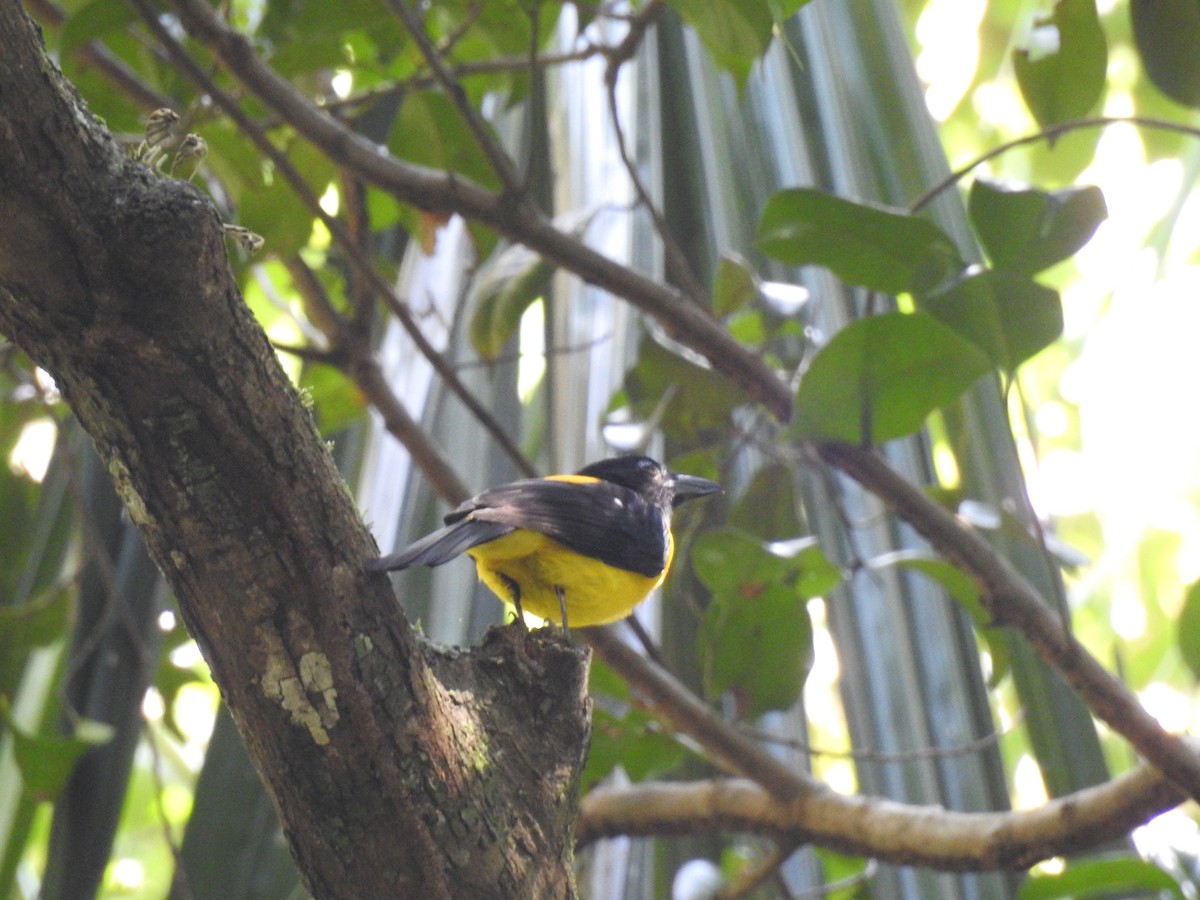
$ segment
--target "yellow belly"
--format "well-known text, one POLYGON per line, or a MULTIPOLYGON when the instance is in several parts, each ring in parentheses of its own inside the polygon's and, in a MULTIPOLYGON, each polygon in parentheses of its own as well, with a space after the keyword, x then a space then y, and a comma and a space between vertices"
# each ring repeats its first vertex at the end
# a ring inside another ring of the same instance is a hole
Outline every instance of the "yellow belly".
POLYGON ((509 581, 519 586, 522 609, 537 616, 557 622, 561 619, 556 586, 563 589, 569 625, 575 627, 605 624, 624 618, 664 579, 667 567, 655 578, 612 567, 568 549, 554 540, 535 532, 520 530, 466 551, 475 560, 479 577, 500 599, 511 604, 512 598, 509 581))

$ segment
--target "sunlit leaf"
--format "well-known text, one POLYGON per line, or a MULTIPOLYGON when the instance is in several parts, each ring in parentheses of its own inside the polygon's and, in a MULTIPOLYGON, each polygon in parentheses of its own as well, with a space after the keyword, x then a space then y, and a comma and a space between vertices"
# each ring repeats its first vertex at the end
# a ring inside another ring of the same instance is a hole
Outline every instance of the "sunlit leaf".
POLYGON ((1072 187, 1055 191, 1045 191, 977 179, 970 189, 968 209, 972 224, 995 267, 1032 275, 1072 256, 1090 240, 1098 227, 1108 216, 1103 193, 1095 186, 1072 187))
POLYGON ((521 244, 513 244, 496 254, 478 277, 473 292, 469 331, 472 346, 483 359, 493 361, 499 358, 505 346, 517 329, 526 310, 544 296, 550 285, 556 267, 538 254, 521 244))
POLYGON ((84 719, 76 723, 74 736, 67 738, 31 734, 19 727, 13 719, 7 701, 0 697, 0 720, 8 727, 13 738, 14 757, 21 774, 24 788, 39 800, 53 800, 64 788, 78 758, 89 749, 107 742, 112 738, 113 728, 102 723, 84 719))
POLYGON ((930 315, 890 313, 863 319, 844 328, 816 355, 797 392, 791 432, 795 437, 842 440, 854 443, 882 442, 918 431, 930 413, 952 402, 992 367, 985 353, 930 315))
POLYGON ((1184 603, 1176 625, 1180 650, 1184 661, 1196 679, 1200 681, 1200 581, 1191 584, 1186 593, 1184 603))
POLYGON ((109 33, 123 29, 136 19, 136 13, 131 5, 110 0, 91 0, 71 14, 64 24, 59 36, 59 52, 65 56, 73 52, 78 46, 91 40, 106 38, 109 33))
POLYGON ((1176 102, 1192 108, 1200 108, 1200 4, 1193 0, 1129 0, 1134 39, 1142 64, 1151 82, 1165 95, 1176 102))
POLYGON ((70 619, 72 593, 66 586, 57 586, 31 602, 13 606, 0 606, 0 658, 36 647, 45 646, 62 637, 70 619))
POLYGON ((852 201, 810 188, 794 188, 778 192, 769 199, 760 220, 756 245, 767 255, 791 265, 820 265, 830 269, 846 282, 893 294, 934 288, 963 266, 952 240, 932 222, 900 211, 852 201))
POLYGON ((1030 40, 1039 46, 1014 51, 1013 60, 1015 74, 1023 97, 1034 117, 1043 128, 1087 115, 1097 104, 1104 90, 1107 67, 1107 43, 1098 18, 1095 0, 1058 0, 1049 19, 1037 20, 1030 40))
POLYGON ((730 336, 740 343, 750 346, 760 346, 767 338, 767 332, 763 314, 760 310, 750 309, 734 315, 729 319, 727 326, 730 336))
POLYGON ((327 436, 337 433, 364 414, 367 407, 362 393, 345 374, 328 365, 313 364, 304 366, 299 383, 307 392, 312 401, 313 414, 322 435, 327 436))
MULTIPOLYGON (((205 125, 203 136, 209 148, 205 163, 222 181, 238 214, 236 223, 262 236, 268 252, 280 256, 298 251, 306 244, 312 232, 313 215, 280 173, 239 133, 230 125, 215 121, 205 125)), ((289 160, 317 196, 322 195, 333 176, 333 166, 327 157, 310 144, 288 135, 280 139, 286 143, 289 160)))
POLYGON ((1063 326, 1062 304, 1057 291, 1037 283, 1024 275, 995 269, 974 271, 944 289, 921 298, 920 308, 952 328, 988 355, 994 365, 1010 374, 1021 364, 1045 348, 1060 336, 1063 326))
POLYGON ((738 311, 751 303, 757 295, 758 277, 745 260, 735 254, 727 253, 722 255, 714 278, 712 294, 713 312, 719 316, 725 316, 738 311))
POLYGON ((490 188, 498 187, 499 179, 461 115, 452 102, 443 94, 430 91, 417 91, 407 94, 397 116, 388 143, 389 149, 399 158, 433 168, 450 171, 490 188))
POLYGON ((1018 900, 1057 900, 1062 897, 1083 900, 1095 898, 1146 896, 1161 897, 1164 890, 1170 896, 1181 898, 1186 896, 1175 879, 1153 863, 1132 857, 1122 858, 1098 859, 1073 862, 1062 872, 1050 875, 1033 875, 1023 883, 1017 895, 1018 900))
POLYGON ((670 3, 696 32, 718 66, 730 72, 739 84, 743 84, 754 62, 765 52, 771 40, 774 22, 770 4, 764 0, 669 0, 670 3))

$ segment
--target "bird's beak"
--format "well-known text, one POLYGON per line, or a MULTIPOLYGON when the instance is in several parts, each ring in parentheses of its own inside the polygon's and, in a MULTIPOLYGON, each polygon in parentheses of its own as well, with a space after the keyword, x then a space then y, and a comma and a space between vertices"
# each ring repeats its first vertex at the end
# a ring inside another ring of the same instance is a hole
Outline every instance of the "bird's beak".
POLYGON ((673 505, 677 506, 685 501, 720 491, 720 485, 710 480, 685 474, 671 473, 673 489, 673 505))

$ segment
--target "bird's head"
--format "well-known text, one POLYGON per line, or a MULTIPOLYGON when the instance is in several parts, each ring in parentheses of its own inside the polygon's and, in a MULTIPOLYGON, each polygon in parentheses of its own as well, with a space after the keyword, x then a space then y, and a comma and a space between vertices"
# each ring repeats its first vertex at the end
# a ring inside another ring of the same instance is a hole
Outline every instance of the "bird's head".
POLYGON ((673 472, 655 460, 644 456, 630 455, 611 458, 594 463, 580 470, 578 474, 597 478, 629 488, 665 508, 671 508, 691 499, 720 491, 718 483, 699 477, 673 472))

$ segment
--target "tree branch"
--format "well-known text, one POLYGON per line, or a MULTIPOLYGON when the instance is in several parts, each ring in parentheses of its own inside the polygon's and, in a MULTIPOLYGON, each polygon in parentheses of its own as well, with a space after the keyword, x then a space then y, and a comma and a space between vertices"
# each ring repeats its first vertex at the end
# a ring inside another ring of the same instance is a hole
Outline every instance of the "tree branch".
POLYGON ((601 787, 590 792, 582 801, 577 836, 581 844, 612 835, 702 834, 729 831, 768 835, 785 844, 813 844, 894 864, 923 866, 952 871, 981 871, 1025 868, 1044 859, 1081 851, 1116 838, 1182 801, 1183 795, 1150 766, 1143 764, 1114 781, 1048 802, 1038 809, 1018 812, 974 813, 952 812, 939 807, 919 807, 878 798, 841 795, 822 785, 790 799, 775 796, 755 782, 739 779, 685 783, 644 782, 630 787, 601 787))

